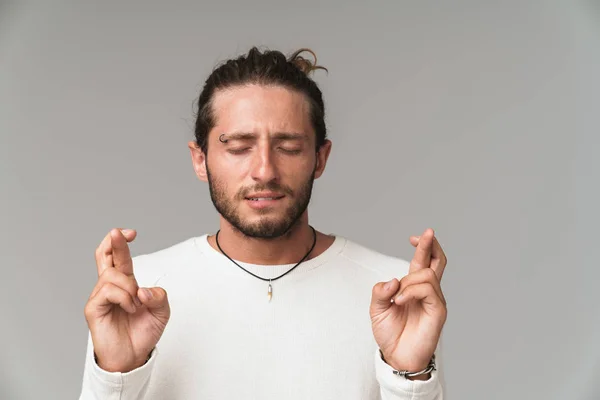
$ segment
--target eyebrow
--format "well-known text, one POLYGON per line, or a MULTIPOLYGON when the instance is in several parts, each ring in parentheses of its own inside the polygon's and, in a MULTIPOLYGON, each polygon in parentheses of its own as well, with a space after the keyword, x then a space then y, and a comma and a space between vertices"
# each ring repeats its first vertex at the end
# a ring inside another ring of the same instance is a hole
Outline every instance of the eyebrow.
MULTIPOLYGON (((272 138, 278 140, 307 140, 307 135, 303 133, 295 132, 276 132, 269 136, 272 138)), ((225 141, 232 140, 249 140, 256 139, 259 135, 255 133, 245 132, 233 132, 231 133, 223 133, 223 138, 225 141)))

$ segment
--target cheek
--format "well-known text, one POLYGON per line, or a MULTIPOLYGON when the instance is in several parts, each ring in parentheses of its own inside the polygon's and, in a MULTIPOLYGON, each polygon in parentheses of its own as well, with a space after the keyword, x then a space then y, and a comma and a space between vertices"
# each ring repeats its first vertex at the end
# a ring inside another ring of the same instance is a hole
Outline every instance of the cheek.
POLYGON ((238 181, 244 179, 248 175, 251 170, 252 164, 252 157, 232 157, 226 154, 225 154, 219 159, 218 166, 219 170, 222 171, 223 176, 227 176, 229 179, 238 181))
POLYGON ((248 159, 228 157, 224 155, 224 156, 213 159, 210 164, 212 174, 218 176, 219 180, 235 187, 235 184, 244 180, 248 173, 250 164, 248 159))
POLYGON ((241 183, 243 180, 235 176, 230 173, 224 173, 220 174, 218 179, 221 187, 221 190, 225 192, 229 196, 235 196, 239 191, 241 187, 241 183))
POLYGON ((311 177, 314 170, 314 163, 311 161, 303 161, 289 167, 281 171, 282 181, 292 186, 297 187, 304 185, 311 177))

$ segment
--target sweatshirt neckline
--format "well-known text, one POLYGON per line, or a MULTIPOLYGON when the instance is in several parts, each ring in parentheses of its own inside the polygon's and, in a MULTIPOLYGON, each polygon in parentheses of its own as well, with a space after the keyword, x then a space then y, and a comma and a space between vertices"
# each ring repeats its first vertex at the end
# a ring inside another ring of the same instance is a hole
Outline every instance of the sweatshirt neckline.
MULTIPOLYGON (((327 249, 317 256, 301 263, 288 276, 298 273, 309 271, 318 267, 324 264, 342 252, 348 239, 337 235, 331 235, 335 237, 334 241, 327 249)), ((236 263, 240 264, 243 268, 265 279, 273 278, 277 277, 286 272, 296 265, 296 263, 276 265, 264 265, 247 263, 234 259, 236 263)), ((193 238, 194 246, 204 255, 219 263, 223 263, 233 265, 237 271, 247 274, 231 263, 231 261, 224 255, 215 249, 209 244, 208 239, 209 233, 193 238)))

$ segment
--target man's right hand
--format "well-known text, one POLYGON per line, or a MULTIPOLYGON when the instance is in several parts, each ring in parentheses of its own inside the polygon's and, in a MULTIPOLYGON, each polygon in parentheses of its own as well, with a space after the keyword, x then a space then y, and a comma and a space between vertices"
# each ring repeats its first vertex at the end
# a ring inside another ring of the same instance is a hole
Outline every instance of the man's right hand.
POLYGON ((133 264, 128 243, 134 240, 137 234, 135 230, 112 229, 103 240, 97 249, 95 254, 98 273, 98 281, 85 306, 84 313, 90 331, 98 366, 104 370, 111 372, 128 372, 143 365, 163 333, 170 316, 170 308, 165 290, 159 287, 149 288, 139 288, 133 272, 133 264))

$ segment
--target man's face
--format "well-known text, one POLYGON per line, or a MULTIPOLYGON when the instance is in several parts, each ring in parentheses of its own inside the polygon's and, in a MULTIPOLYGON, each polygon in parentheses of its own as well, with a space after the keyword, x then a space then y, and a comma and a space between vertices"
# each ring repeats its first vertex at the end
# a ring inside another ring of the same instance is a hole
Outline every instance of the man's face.
POLYGON ((213 204, 225 220, 246 236, 264 238, 275 238, 283 235, 298 222, 305 212, 310 200, 314 178, 322 173, 324 161, 315 150, 316 137, 310 121, 310 107, 304 95, 278 86, 249 85, 215 93, 213 105, 215 124, 208 137, 208 149, 206 157, 206 174, 213 204))

